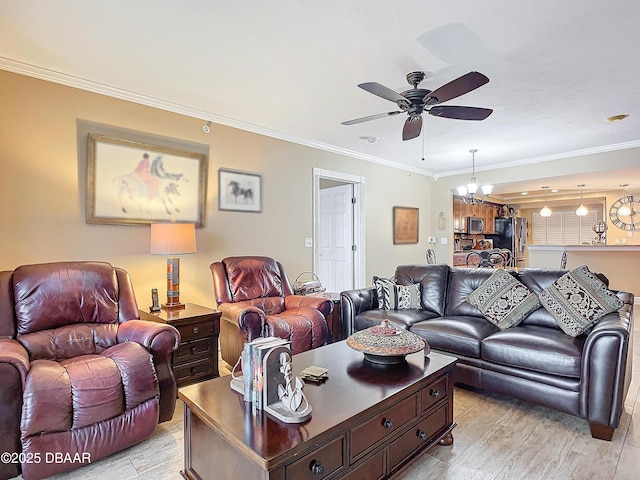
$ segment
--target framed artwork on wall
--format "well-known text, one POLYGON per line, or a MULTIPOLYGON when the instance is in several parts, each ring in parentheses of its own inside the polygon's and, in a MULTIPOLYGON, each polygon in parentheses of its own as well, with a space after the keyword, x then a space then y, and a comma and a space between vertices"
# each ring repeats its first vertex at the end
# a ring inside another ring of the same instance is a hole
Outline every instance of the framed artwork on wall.
POLYGON ((207 158, 204 154, 88 133, 87 195, 86 208, 87 223, 100 224, 147 224, 173 221, 195 223, 198 228, 204 226, 207 170, 207 158))
POLYGON ((261 188, 262 178, 260 174, 225 169, 219 168, 218 173, 219 210, 251 212, 261 212, 261 188))
POLYGON ((418 208, 394 206, 393 209, 393 244, 414 244, 418 243, 418 208))

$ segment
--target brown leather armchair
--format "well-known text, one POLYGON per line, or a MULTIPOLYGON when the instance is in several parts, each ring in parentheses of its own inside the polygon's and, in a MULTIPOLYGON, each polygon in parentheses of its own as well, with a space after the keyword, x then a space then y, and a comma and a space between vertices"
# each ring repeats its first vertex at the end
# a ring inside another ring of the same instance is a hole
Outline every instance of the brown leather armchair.
POLYGON ((176 385, 171 369, 170 356, 181 340, 178 331, 172 326, 140 320, 131 282, 126 271, 101 262, 61 262, 21 266, 12 271, 0 272, 0 419, 0 452, 13 452, 21 462, 0 462, 0 480, 22 475, 23 479, 39 479, 82 466, 145 440, 153 433, 157 423, 171 419, 175 407, 176 385))
POLYGON ((330 338, 326 317, 331 313, 333 306, 332 302, 325 298, 295 295, 284 269, 280 263, 269 257, 251 256, 229 257, 210 265, 213 278, 213 286, 218 308, 222 312, 220 331, 221 355, 224 361, 231 365, 236 363, 243 349, 244 343, 262 336, 275 336, 291 340, 291 348, 293 354, 305 351, 327 344, 330 338))

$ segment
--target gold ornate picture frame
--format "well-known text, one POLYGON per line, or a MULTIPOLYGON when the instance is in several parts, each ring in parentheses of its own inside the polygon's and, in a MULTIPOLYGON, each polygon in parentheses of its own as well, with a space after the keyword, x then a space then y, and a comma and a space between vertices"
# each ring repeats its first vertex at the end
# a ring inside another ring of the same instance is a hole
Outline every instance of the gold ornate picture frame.
POLYGON ((195 223, 198 228, 204 226, 205 216, 207 156, 200 153, 88 133, 86 222, 94 224, 118 224, 123 225, 156 223, 173 221, 195 223))

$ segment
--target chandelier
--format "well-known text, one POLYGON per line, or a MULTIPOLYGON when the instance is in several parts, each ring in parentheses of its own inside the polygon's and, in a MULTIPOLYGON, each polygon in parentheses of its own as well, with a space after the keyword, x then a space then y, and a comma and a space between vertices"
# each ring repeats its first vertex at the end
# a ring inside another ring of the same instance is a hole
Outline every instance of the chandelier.
POLYGON ((492 190, 492 185, 486 185, 480 186, 477 184, 475 172, 475 154, 478 149, 472 149, 468 151, 472 154, 472 171, 471 182, 467 185, 458 187, 457 192, 463 198, 464 203, 473 205, 482 203, 486 201, 492 190), (482 196, 478 192, 478 187, 482 192, 482 196))

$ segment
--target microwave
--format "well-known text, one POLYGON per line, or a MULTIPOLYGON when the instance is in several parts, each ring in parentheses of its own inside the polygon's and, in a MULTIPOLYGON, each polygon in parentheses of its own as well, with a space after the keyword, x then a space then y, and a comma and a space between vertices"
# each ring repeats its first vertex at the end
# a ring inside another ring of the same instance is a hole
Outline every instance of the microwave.
POLYGON ((467 217, 467 234, 482 234, 484 230, 484 219, 477 217, 467 217))

